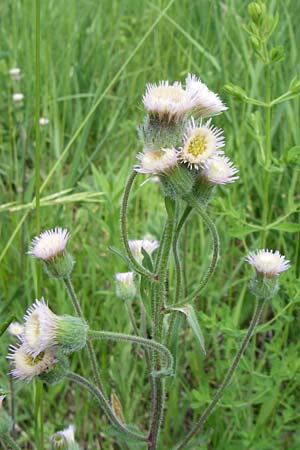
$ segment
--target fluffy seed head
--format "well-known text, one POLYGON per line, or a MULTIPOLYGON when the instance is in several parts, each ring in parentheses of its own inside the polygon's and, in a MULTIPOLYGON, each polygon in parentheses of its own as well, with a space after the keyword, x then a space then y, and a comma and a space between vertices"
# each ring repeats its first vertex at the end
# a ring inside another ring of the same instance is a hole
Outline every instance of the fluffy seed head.
POLYGON ((13 336, 14 336, 18 337, 22 335, 24 331, 24 325, 21 324, 17 322, 12 322, 7 329, 9 333, 13 336))
POLYGON ((246 261, 256 269, 257 273, 266 277, 277 277, 280 273, 285 271, 290 268, 290 261, 286 260, 285 256, 280 254, 278 250, 275 251, 266 249, 261 249, 251 253, 247 256, 246 261))
POLYGON ((14 93, 12 97, 12 98, 15 103, 21 103, 23 101, 24 97, 25 96, 21 93, 14 93))
POLYGON ((59 227, 42 232, 38 237, 36 237, 32 240, 30 248, 27 254, 31 254, 33 257, 48 261, 63 253, 64 251, 70 235, 67 229, 57 228, 59 227))
POLYGON ((223 184, 232 183, 240 177, 237 175, 238 170, 233 164, 231 160, 227 157, 223 156, 216 156, 208 160, 206 167, 200 174, 210 182, 214 184, 223 184))
POLYGON ((194 106, 194 112, 198 114, 199 116, 204 117, 215 115, 220 113, 228 109, 224 103, 221 100, 218 95, 208 89, 208 87, 198 78, 194 75, 188 74, 186 81, 186 90, 189 95, 193 100, 194 106))
POLYGON ((141 173, 147 173, 154 174, 165 173, 171 170, 176 167, 177 163, 177 151, 173 148, 167 149, 169 148, 152 151, 149 151, 145 153, 140 153, 136 156, 140 162, 139 164, 135 166, 135 171, 141 173))
POLYGON ((200 122, 196 122, 192 117, 187 126, 182 149, 179 158, 190 167, 193 167, 197 169, 200 167, 205 167, 209 159, 216 155, 223 153, 219 149, 225 146, 225 142, 222 130, 210 125, 210 120, 204 125, 200 122))
POLYGON ((10 373, 16 378, 22 380, 31 381, 35 377, 48 370, 55 362, 55 355, 52 349, 48 349, 38 354, 34 357, 28 353, 26 345, 24 343, 18 347, 10 346, 10 354, 6 357, 10 359, 13 367, 10 373))
POLYGON ((9 70, 9 74, 12 80, 14 81, 18 81, 20 79, 21 75, 21 69, 19 68, 12 68, 9 70))

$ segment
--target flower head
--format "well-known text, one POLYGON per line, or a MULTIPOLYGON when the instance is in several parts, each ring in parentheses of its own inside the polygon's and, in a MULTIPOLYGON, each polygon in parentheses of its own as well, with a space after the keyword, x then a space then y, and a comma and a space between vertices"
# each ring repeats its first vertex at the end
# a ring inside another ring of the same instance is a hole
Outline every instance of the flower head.
POLYGON ((38 376, 49 369, 55 362, 55 355, 53 350, 47 349, 40 353, 35 356, 29 354, 25 344, 23 344, 17 347, 10 345, 10 354, 6 357, 11 360, 13 368, 10 373, 15 377, 21 380, 31 381, 33 378, 38 376))
POLYGON ((220 148, 224 147, 225 142, 222 130, 210 125, 210 120, 203 125, 197 122, 192 117, 188 124, 184 138, 183 146, 179 158, 190 167, 194 167, 197 169, 200 167, 205 167, 209 159, 216 155, 221 154, 220 148))
POLYGON ((87 325, 83 319, 66 315, 60 316, 53 313, 49 308, 43 298, 41 300, 37 300, 27 311, 24 317, 25 322, 24 329, 23 340, 28 352, 34 356, 49 348, 56 347, 60 347, 67 352, 72 352, 81 348, 86 344, 87 325))
POLYGON ((226 106, 221 100, 218 95, 208 89, 208 87, 198 78, 194 75, 188 74, 186 81, 186 90, 190 97, 193 98, 194 104, 193 108, 195 113, 202 117, 210 116, 215 115, 227 110, 226 106))
POLYGON ((237 175, 238 170, 233 164, 229 158, 224 156, 216 156, 207 161, 207 165, 201 173, 201 175, 213 184, 223 184, 232 183, 240 177, 237 175))
POLYGON ((75 426, 73 425, 69 425, 69 427, 52 435, 50 441, 51 439, 52 448, 55 449, 65 450, 74 449, 74 450, 79 448, 76 443, 75 440, 75 426))
POLYGON ((145 251, 151 256, 154 251, 158 248, 159 244, 159 243, 157 240, 149 238, 146 235, 142 241, 142 246, 145 251))
POLYGON ((9 71, 9 75, 10 75, 12 80, 15 81, 16 81, 20 80, 21 74, 21 69, 19 68, 11 68, 9 71))
POLYGON ((177 151, 173 148, 167 148, 153 151, 149 151, 145 153, 139 153, 137 156, 140 162, 139 164, 135 166, 135 171, 141 173, 150 173, 154 174, 165 173, 171 170, 176 167, 177 163, 177 151))
POLYGON ((38 237, 35 237, 32 241, 28 254, 30 254, 34 257, 46 261, 50 260, 63 253, 64 251, 70 235, 67 229, 63 229, 59 227, 42 232, 38 237))
POLYGON ((247 256, 246 261, 255 268, 258 274, 269 278, 278 276, 280 273, 285 271, 291 267, 288 260, 276 250, 276 251, 266 249, 262 249, 251 253, 247 256))
POLYGON ((193 108, 193 100, 189 94, 182 86, 180 82, 176 82, 170 85, 168 81, 163 81, 158 84, 154 84, 148 83, 146 86, 146 91, 143 97, 143 102, 150 115, 153 115, 158 117, 160 121, 164 121, 169 122, 173 121, 177 122, 183 119, 187 112, 193 108))
POLYGON ((117 273, 115 274, 116 286, 116 293, 117 297, 123 300, 133 300, 136 295, 136 287, 134 281, 134 273, 132 272, 125 272, 123 273, 117 273))
POLYGON ((13 101, 16 103, 21 103, 23 101, 24 97, 23 93, 14 93, 12 97, 13 101))
POLYGON ((47 118, 42 117, 39 119, 39 123, 41 126, 45 126, 49 124, 49 119, 47 118))
POLYGON ((22 335, 24 331, 24 325, 21 324, 17 322, 13 322, 9 325, 8 330, 8 332, 13 336, 14 336, 18 337, 22 335))

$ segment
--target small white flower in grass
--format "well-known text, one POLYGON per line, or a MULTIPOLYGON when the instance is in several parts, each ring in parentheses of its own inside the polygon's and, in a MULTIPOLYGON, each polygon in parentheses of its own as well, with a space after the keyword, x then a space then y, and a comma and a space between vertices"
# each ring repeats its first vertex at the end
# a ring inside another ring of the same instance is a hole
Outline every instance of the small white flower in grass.
POLYGON ((136 295, 136 287, 134 281, 134 273, 132 272, 125 272, 123 273, 117 273, 115 274, 116 286, 116 293, 117 297, 123 300, 132 300, 136 295))
POLYGON ((148 173, 153 174, 166 173, 171 170, 177 166, 178 154, 177 150, 173 149, 163 149, 152 151, 145 153, 139 153, 137 156, 140 162, 139 164, 135 166, 135 171, 141 173, 148 173))
POLYGON ((11 78, 13 81, 17 81, 20 80, 21 76, 21 69, 19 68, 12 68, 9 70, 9 74, 11 78))
POLYGON ((224 156, 217 156, 212 158, 207 162, 206 166, 200 174, 210 182, 214 184, 222 184, 233 183, 240 177, 236 174, 238 173, 238 169, 234 166, 232 162, 228 157, 224 156))
POLYGON ((190 167, 193 167, 197 169, 200 167, 205 167, 209 159, 216 155, 224 153, 218 149, 225 147, 225 140, 223 134, 223 130, 212 126, 210 120, 203 125, 201 122, 197 122, 192 117, 188 124, 184 137, 183 146, 180 152, 179 159, 190 167))
POLYGON ((59 347, 67 353, 73 352, 84 347, 86 343, 88 325, 83 319, 66 315, 60 316, 53 313, 49 308, 43 298, 37 301, 30 307, 29 307, 24 318, 25 323, 24 326, 23 340, 28 353, 35 356, 48 348, 55 347, 59 347))
POLYGON ((208 89, 208 87, 198 78, 194 75, 188 74, 186 81, 186 90, 189 95, 193 100, 194 108, 194 112, 203 117, 215 115, 220 113, 228 109, 226 105, 222 102, 218 95, 208 89))
POLYGON ((38 237, 35 237, 32 241, 28 254, 30 254, 34 257, 46 261, 50 260, 63 253, 67 244, 70 235, 67 229, 63 229, 59 227, 42 232, 38 237))
POLYGON ((39 123, 41 126, 45 126, 49 124, 49 119, 47 118, 42 117, 39 119, 39 123))
POLYGON ((50 348, 36 355, 35 357, 29 354, 25 344, 18 346, 19 347, 10 346, 10 354, 6 357, 10 359, 13 367, 10 373, 16 378, 30 382, 33 378, 38 376, 49 369, 56 361, 54 352, 50 348))
POLYGON ((24 97, 25 96, 21 93, 14 93, 12 96, 13 101, 16 103, 21 103, 23 101, 24 97))
POLYGON ((275 277, 279 276, 279 274, 287 270, 291 267, 290 265, 290 261, 287 260, 283 254, 282 256, 278 250, 275 251, 266 249, 261 249, 251 253, 247 256, 246 261, 255 268, 257 273, 264 276, 268 278, 275 277))
POLYGON ((135 258, 140 260, 142 257, 142 240, 129 240, 128 242, 131 252, 135 258))
POLYGON ((79 449, 75 441, 75 426, 73 425, 69 425, 69 427, 52 435, 50 440, 52 445, 53 450, 54 449, 67 450, 75 450, 79 449))
POLYGON ((12 322, 7 329, 9 333, 13 336, 14 336, 18 337, 22 335, 24 331, 24 325, 21 324, 17 322, 12 322))
POLYGON ((157 116, 159 120, 169 122, 173 121, 177 122, 183 119, 187 112, 191 110, 194 105, 193 100, 189 93, 183 88, 180 82, 176 82, 170 85, 168 81, 162 81, 158 84, 154 84, 148 83, 146 86, 146 91, 143 100, 144 105, 150 115, 157 116))

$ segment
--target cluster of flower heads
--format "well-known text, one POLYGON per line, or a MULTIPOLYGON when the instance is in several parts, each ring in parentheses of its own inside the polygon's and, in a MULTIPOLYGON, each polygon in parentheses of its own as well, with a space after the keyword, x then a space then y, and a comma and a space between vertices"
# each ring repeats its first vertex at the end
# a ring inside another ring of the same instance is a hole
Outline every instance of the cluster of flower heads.
POLYGON ((162 138, 156 144, 158 148, 149 147, 144 138, 144 150, 137 155, 139 162, 135 167, 136 172, 159 175, 166 174, 179 165, 184 165, 191 171, 212 184, 222 184, 231 183, 238 179, 237 173, 238 171, 228 157, 224 156, 223 148, 226 144, 222 129, 215 127, 209 118, 205 123, 204 118, 221 113, 227 109, 217 94, 209 90, 207 86, 194 75, 188 74, 185 83, 185 88, 179 81, 171 84, 166 80, 157 84, 147 84, 143 102, 148 114, 145 127, 145 135, 153 132, 162 138), (176 145, 169 147, 163 142, 165 134, 157 130, 161 129, 165 130, 171 127, 174 135, 174 129, 180 130, 176 145))

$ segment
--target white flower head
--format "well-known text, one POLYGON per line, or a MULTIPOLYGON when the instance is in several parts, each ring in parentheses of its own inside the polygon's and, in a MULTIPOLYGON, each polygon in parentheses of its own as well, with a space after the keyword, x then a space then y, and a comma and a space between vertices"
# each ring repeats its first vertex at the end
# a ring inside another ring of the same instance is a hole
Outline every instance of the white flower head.
POLYGON ((24 97, 23 93, 14 93, 12 96, 13 101, 16 103, 21 103, 23 101, 24 97))
POLYGON ((193 167, 197 169, 200 167, 205 167, 209 159, 216 155, 224 153, 219 149, 225 146, 225 142, 223 134, 223 130, 212 126, 210 120, 203 125, 195 121, 192 117, 187 126, 183 142, 183 146, 180 152, 179 158, 190 167, 193 167))
POLYGON ((41 117, 39 120, 40 127, 41 126, 45 126, 49 124, 49 119, 47 118, 41 117))
POLYGON ((238 169, 234 166, 232 162, 228 157, 224 156, 216 156, 207 161, 207 165, 201 173, 201 175, 205 178, 210 182, 214 184, 222 184, 233 183, 240 177, 236 174, 238 173, 238 169))
POLYGON ((116 286, 116 296, 124 300, 132 300, 136 295, 136 287, 134 281, 134 273, 132 272, 126 272, 122 273, 117 273, 115 274, 116 286))
POLYGON ((24 317, 25 324, 22 338, 28 353, 35 356, 48 348, 59 346, 63 348, 66 352, 71 352, 81 348, 85 345, 86 341, 87 324, 81 318, 69 316, 58 316, 52 312, 42 297, 41 300, 36 300, 33 305, 29 307, 24 317))
POLYGON ((142 241, 142 246, 145 251, 151 256, 154 251, 158 248, 159 244, 158 240, 146 238, 144 236, 144 238, 142 241))
POLYGON ((21 76, 21 69, 19 68, 12 68, 9 70, 9 74, 11 78, 13 81, 17 81, 20 80, 21 76))
POLYGON ((128 242, 131 252, 135 258, 140 259, 142 256, 142 240, 129 240, 128 242))
POLYGON ((22 335, 24 331, 24 325, 23 325, 18 322, 12 322, 7 329, 9 333, 13 336, 14 336, 18 337, 22 335))
POLYGON ((71 443, 75 442, 75 426, 73 425, 69 425, 69 427, 65 429, 61 432, 65 438, 68 443, 71 443))
POLYGON ((282 256, 278 250, 275 251, 266 249, 261 249, 251 253, 247 256, 246 261, 255 268, 258 274, 261 274, 267 277, 277 277, 280 273, 285 271, 290 268, 290 261, 287 260, 283 254, 282 256))
POLYGON ((141 173, 147 173, 154 174, 165 173, 171 170, 177 166, 178 154, 177 150, 173 148, 162 149, 153 151, 149 151, 145 153, 140 153, 136 156, 140 162, 139 164, 135 166, 135 171, 141 173))
POLYGON ((220 113, 228 109, 224 103, 221 100, 218 95, 208 89, 208 87, 198 78, 194 75, 188 74, 186 81, 186 90, 189 95, 193 100, 194 106, 194 112, 195 112, 202 117, 212 116, 220 113))
POLYGON ((54 352, 50 349, 46 349, 46 350, 40 353, 35 356, 29 354, 25 344, 23 344, 17 347, 10 345, 10 353, 6 358, 10 359, 13 367, 10 373, 16 378, 30 382, 33 378, 38 376, 49 369, 56 361, 54 352))
POLYGON ((176 82, 170 85, 168 81, 162 81, 158 84, 154 84, 148 83, 146 86, 146 91, 143 100, 144 105, 149 113, 155 116, 158 116, 159 120, 165 120, 169 122, 173 121, 177 122, 183 119, 184 116, 193 108, 194 104, 191 96, 182 86, 180 82, 176 82))
POLYGON ((37 237, 32 240, 30 248, 27 254, 31 254, 34 257, 46 261, 50 260, 63 253, 64 251, 70 235, 67 229, 58 228, 54 228, 43 232, 37 237))
POLYGON ((63 450, 68 448, 68 449, 72 447, 72 449, 78 448, 74 446, 75 442, 75 426, 73 425, 69 425, 69 427, 61 431, 59 431, 52 435, 50 440, 54 449, 61 449, 63 450))

